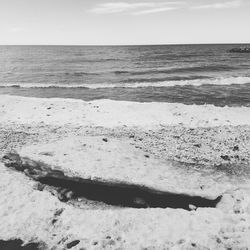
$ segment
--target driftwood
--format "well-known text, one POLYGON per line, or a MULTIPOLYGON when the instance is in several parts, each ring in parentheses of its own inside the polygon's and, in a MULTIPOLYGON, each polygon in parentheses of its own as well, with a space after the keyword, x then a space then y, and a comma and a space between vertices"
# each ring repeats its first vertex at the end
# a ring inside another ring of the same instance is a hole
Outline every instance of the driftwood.
POLYGON ((128 183, 103 181, 97 180, 85 179, 78 177, 66 176, 63 171, 55 170, 42 162, 37 162, 25 157, 21 157, 16 153, 9 153, 3 157, 3 161, 6 167, 8 167, 24 173, 28 176, 41 184, 41 191, 44 184, 54 187, 57 192, 58 198, 62 201, 66 201, 80 197, 84 197, 90 200, 101 201, 107 204, 118 206, 139 208, 154 207, 159 207, 164 208, 168 207, 173 208, 180 208, 188 210, 196 209, 198 207, 215 207, 221 199, 222 195, 213 200, 198 196, 192 196, 185 194, 180 194, 168 192, 165 192, 143 186, 128 183))

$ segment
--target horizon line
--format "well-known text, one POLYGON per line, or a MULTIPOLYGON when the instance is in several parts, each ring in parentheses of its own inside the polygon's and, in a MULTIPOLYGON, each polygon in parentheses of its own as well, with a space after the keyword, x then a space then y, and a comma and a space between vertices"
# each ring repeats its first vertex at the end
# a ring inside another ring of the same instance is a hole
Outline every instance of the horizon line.
POLYGON ((0 46, 104 46, 102 47, 109 46, 162 46, 181 45, 232 45, 243 44, 250 45, 250 42, 228 42, 230 43, 223 42, 219 42, 217 43, 162 43, 136 44, 0 44, 0 46))

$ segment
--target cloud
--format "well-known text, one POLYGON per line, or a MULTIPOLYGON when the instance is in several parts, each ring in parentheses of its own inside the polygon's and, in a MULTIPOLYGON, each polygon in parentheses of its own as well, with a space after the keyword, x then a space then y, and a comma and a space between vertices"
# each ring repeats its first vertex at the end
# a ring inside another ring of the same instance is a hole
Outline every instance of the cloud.
POLYGON ((179 5, 183 3, 178 1, 174 1, 172 2, 139 2, 135 3, 121 2, 110 2, 97 5, 97 6, 90 10, 90 12, 98 14, 108 14, 121 13, 125 13, 137 15, 149 14, 154 13, 167 11, 177 9, 177 6, 181 6, 179 5))
MULTIPOLYGON (((98 4, 91 9, 90 10, 91 13, 100 14, 112 14, 121 13, 135 15, 143 15, 164 12, 174 10, 182 8, 188 8, 187 4, 184 0, 180 1, 168 0, 170 1, 158 2, 120 2, 109 2, 98 4)), ((223 2, 218 2, 216 3, 211 3, 193 6, 192 5, 189 9, 199 10, 204 9, 221 9, 234 8, 238 7, 242 5, 244 0, 219 0, 223 2)))
POLYGON ((135 9, 148 7, 152 7, 151 3, 134 3, 118 2, 114 3, 110 2, 111 3, 107 3, 101 4, 91 10, 91 12, 98 13, 96 14, 101 14, 118 13, 123 12, 135 9))
POLYGON ((232 1, 229 1, 220 3, 216 3, 204 5, 200 5, 191 7, 191 9, 220 9, 231 8, 235 8, 241 6, 242 2, 241 0, 236 0, 232 1))
POLYGON ((160 8, 156 8, 144 10, 135 12, 133 14, 137 15, 141 15, 155 13, 163 12, 177 9, 177 7, 158 7, 160 8))

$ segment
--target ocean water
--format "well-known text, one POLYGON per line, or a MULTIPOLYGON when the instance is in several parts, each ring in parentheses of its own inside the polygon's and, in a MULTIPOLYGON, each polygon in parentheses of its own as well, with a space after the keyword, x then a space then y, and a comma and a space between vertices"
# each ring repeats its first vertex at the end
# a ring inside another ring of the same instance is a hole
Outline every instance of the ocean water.
POLYGON ((238 53, 229 53, 228 50, 242 45, 157 45, 153 46, 0 46, 0 94, 10 94, 26 96, 43 97, 75 98, 84 100, 105 99, 145 102, 178 102, 188 104, 213 104, 219 106, 250 106, 250 54, 238 53))

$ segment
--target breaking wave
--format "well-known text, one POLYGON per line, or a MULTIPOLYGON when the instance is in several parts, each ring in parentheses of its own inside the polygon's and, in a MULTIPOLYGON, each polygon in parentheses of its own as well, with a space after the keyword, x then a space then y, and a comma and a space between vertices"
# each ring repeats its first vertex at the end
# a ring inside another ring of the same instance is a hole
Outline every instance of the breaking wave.
POLYGON ((222 78, 210 79, 212 78, 206 79, 180 80, 158 81, 138 81, 126 83, 110 83, 82 84, 65 84, 55 83, 51 84, 37 83, 38 84, 32 83, 16 83, 18 84, 8 83, 0 84, 1 88, 7 87, 24 88, 87 88, 92 89, 115 88, 132 88, 155 87, 162 87, 183 86, 187 86, 216 85, 231 85, 250 84, 250 77, 246 76, 247 77, 234 77, 222 78))

